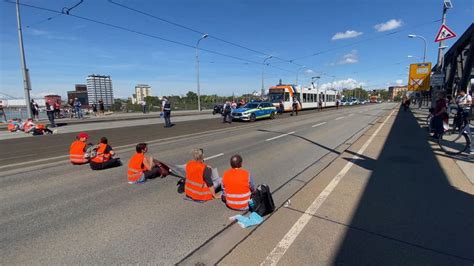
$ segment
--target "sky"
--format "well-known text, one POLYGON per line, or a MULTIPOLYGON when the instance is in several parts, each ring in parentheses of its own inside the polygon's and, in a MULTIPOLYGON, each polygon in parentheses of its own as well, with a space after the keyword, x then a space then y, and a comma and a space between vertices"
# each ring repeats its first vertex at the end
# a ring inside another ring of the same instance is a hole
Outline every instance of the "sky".
MULTIPOLYGON (((330 1, 304 0, 172 0, 113 0, 117 5, 108 0, 85 0, 70 11, 70 16, 21 5, 21 13, 26 60, 31 79, 32 95, 37 97, 53 93, 65 97, 68 90, 74 90, 74 84, 85 84, 87 76, 92 74, 111 75, 115 98, 130 98, 137 83, 151 85, 153 95, 183 95, 190 91, 196 91, 196 44, 203 32, 210 35, 199 43, 201 94, 238 95, 261 90, 263 68, 265 89, 281 80, 286 84, 294 84, 298 75, 298 85, 310 85, 312 77, 319 76, 319 85, 323 87, 350 88, 362 85, 366 89, 386 88, 390 85, 407 84, 408 64, 422 61, 424 45, 421 39, 409 39, 407 34, 423 35, 427 41, 427 61, 436 62, 438 45, 434 40, 441 23, 443 0, 334 0, 330 1), (127 9, 123 5, 165 20, 171 23, 127 9), (267 65, 261 64, 270 55, 274 57, 266 60, 267 65), (170 23, 179 24, 187 28, 180 27, 170 23)), ((22 98, 24 94, 17 33, 15 5, 1 0, 0 5, 0 93, 22 98)), ((452 0, 453 9, 448 10, 446 25, 460 37, 474 19, 474 0, 452 0)), ((58 11, 72 7, 81 0, 21 0, 21 3, 58 11)), ((446 40, 445 45, 451 46, 455 39, 446 40)))

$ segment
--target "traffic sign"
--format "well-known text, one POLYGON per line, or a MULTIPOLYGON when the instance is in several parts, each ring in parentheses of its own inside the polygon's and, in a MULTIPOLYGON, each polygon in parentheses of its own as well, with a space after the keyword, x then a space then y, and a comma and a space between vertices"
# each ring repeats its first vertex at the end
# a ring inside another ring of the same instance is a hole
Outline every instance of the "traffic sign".
POLYGON ((444 24, 440 27, 439 31, 435 40, 435 42, 439 42, 444 40, 456 37, 456 34, 450 29, 445 25, 444 24))
POLYGON ((430 86, 431 63, 415 63, 417 64, 412 64, 410 65, 410 69, 408 83, 408 90, 411 91, 425 91, 429 90, 430 86))
POLYGON ((442 86, 444 81, 445 75, 443 73, 439 73, 437 74, 433 74, 430 79, 430 86, 442 86))

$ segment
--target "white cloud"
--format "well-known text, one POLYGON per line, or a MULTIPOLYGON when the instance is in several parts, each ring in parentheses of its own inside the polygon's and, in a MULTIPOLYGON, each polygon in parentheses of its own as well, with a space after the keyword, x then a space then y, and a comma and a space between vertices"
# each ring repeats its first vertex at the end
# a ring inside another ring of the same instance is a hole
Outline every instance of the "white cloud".
POLYGON ((365 85, 365 83, 363 82, 358 82, 357 80, 350 78, 343 80, 339 80, 332 82, 325 83, 321 85, 320 86, 321 89, 332 89, 332 88, 340 90, 343 89, 351 89, 359 87, 365 85))
MULTIPOLYGON (((336 64, 353 64, 358 63, 358 54, 357 50, 353 50, 349 53, 344 55, 341 60, 339 60, 336 64)), ((334 65, 336 65, 335 64, 331 64, 334 65)))
POLYGON ((382 32, 392 30, 400 27, 404 24, 403 23, 401 19, 398 20, 396 19, 392 19, 388 21, 387 22, 378 24, 373 27, 379 32, 382 32))
POLYGON ((403 84, 403 80, 401 79, 399 79, 395 81, 397 85, 399 85, 403 84))
POLYGON ((354 38, 363 34, 362 32, 358 32, 353 30, 348 30, 344 32, 339 32, 334 35, 331 40, 338 40, 343 39, 354 38))
POLYGON ((310 69, 306 69, 304 72, 305 75, 310 75, 314 73, 314 71, 310 69))

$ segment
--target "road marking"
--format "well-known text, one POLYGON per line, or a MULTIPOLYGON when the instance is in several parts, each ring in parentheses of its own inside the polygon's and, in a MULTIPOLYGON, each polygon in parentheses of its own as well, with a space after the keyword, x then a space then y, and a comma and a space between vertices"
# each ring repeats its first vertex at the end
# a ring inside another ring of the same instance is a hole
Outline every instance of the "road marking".
POLYGON ((326 124, 328 122, 323 122, 312 126, 313 128, 316 127, 326 124))
POLYGON ((294 131, 284 134, 274 137, 267 139, 266 140, 266 141, 270 141, 276 139, 286 136, 290 135, 295 133, 295 131, 294 131))
POLYGON ((219 157, 223 155, 224 155, 224 153, 220 153, 206 158, 204 158, 204 160, 208 160, 219 157))
POLYGON ((276 265, 308 223, 312 217, 325 201, 345 175, 350 170, 354 163, 359 158, 358 154, 362 155, 378 133, 395 111, 397 109, 394 109, 381 124, 360 149, 355 156, 354 154, 351 159, 344 167, 331 181, 307 209, 303 215, 296 221, 292 227, 266 258, 260 265, 276 265))
POLYGON ((343 117, 339 117, 334 120, 339 120, 345 118, 344 115, 343 117))

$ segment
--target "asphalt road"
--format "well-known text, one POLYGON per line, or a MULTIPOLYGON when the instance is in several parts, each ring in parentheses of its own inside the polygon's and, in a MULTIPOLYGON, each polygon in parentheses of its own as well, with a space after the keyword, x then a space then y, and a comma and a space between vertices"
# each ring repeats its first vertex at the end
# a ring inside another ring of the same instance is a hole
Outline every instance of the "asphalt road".
MULTIPOLYGON (((0 254, 2 264, 99 264, 135 263, 172 264, 196 254, 208 240, 223 234, 232 227, 229 217, 239 213, 229 210, 218 200, 201 204, 184 200, 183 195, 176 192, 176 179, 172 177, 150 181, 140 185, 128 185, 126 181, 126 170, 124 166, 93 173, 88 166, 73 166, 68 163, 66 154, 74 133, 42 137, 1 141, 2 156, 0 164, 0 254)), ((277 204, 282 201, 304 185, 318 167, 322 167, 331 162, 325 159, 328 155, 340 153, 341 148, 359 135, 375 120, 392 108, 393 104, 378 104, 321 112, 311 111, 297 117, 284 116, 274 120, 260 121, 256 123, 235 123, 226 126, 216 119, 183 122, 167 131, 155 125, 91 131, 94 141, 104 134, 126 164, 133 153, 134 144, 143 141, 151 143, 150 152, 154 157, 171 164, 183 164, 190 159, 190 150, 194 147, 204 148, 208 164, 218 168, 221 173, 229 167, 229 157, 237 152, 244 157, 244 168, 250 170, 257 183, 268 183, 274 192, 277 204)), ((217 254, 224 255, 227 251, 222 247, 217 254)))

